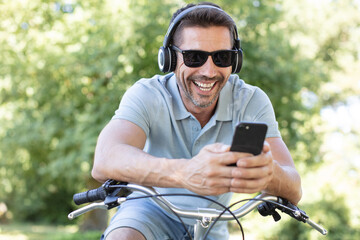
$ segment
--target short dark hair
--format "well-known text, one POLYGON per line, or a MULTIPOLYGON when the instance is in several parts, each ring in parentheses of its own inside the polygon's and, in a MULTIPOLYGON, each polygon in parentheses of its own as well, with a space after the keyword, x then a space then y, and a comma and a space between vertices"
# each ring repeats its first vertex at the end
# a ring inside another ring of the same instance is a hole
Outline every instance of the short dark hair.
MULTIPOLYGON (((236 28, 235 24, 232 18, 227 14, 223 11, 219 11, 214 8, 198 8, 193 11, 189 12, 180 22, 176 28, 171 40, 171 43, 175 45, 180 44, 181 40, 181 34, 182 30, 186 27, 190 27, 197 26, 206 28, 212 26, 223 26, 228 28, 230 32, 231 40, 231 44, 234 45, 234 28, 236 28)), ((171 24, 176 17, 183 11, 189 8, 200 5, 209 5, 213 6, 222 10, 221 7, 213 3, 207 2, 202 2, 197 4, 189 4, 184 7, 177 10, 173 15, 170 24, 171 24)))

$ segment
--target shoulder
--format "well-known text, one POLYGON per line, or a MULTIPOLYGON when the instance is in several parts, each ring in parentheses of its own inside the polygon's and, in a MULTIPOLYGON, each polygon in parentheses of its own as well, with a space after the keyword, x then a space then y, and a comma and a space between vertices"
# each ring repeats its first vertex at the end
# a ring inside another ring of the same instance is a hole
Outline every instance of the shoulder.
POLYGON ((164 75, 156 75, 150 78, 143 78, 134 83, 126 92, 124 96, 124 97, 128 97, 132 98, 143 99, 145 102, 148 99, 154 100, 162 96, 167 95, 166 82, 169 77, 168 75, 162 76, 164 75))
POLYGON ((143 90, 148 90, 150 89, 155 90, 159 90, 161 91, 164 87, 167 77, 167 75, 163 76, 164 75, 154 75, 153 77, 149 78, 142 78, 133 84, 134 85, 130 87, 130 89, 135 88, 138 90, 145 89, 143 90))
POLYGON ((231 89, 233 97, 235 101, 237 100, 242 102, 244 103, 249 101, 258 100, 262 99, 267 101, 268 98, 266 93, 261 89, 258 87, 247 83, 237 75, 234 74, 230 76, 230 77, 227 84, 228 84, 228 90, 230 90, 231 89))

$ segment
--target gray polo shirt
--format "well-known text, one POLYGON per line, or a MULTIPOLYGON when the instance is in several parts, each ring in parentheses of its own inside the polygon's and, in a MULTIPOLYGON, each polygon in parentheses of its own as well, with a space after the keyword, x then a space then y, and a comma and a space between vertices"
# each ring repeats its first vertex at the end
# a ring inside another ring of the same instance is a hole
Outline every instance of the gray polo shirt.
MULTIPOLYGON (((202 129, 200 124, 194 116, 186 110, 181 98, 177 85, 175 75, 172 73, 164 76, 157 75, 149 79, 142 79, 135 83, 124 95, 118 109, 115 113, 113 119, 124 119, 132 122, 142 128, 146 134, 147 139, 144 151, 154 156, 173 159, 180 158, 185 158, 189 159, 194 156, 206 145, 218 142, 230 145, 235 127, 240 121, 257 122, 265 122, 268 126, 267 137, 280 137, 280 134, 272 105, 268 97, 261 89, 247 84, 236 75, 231 75, 227 83, 221 91, 216 110, 209 122, 202 129)), ((207 201, 198 199, 183 197, 169 197, 168 200, 178 206, 186 208, 193 208, 216 207, 207 201)), ((193 193, 185 189, 172 188, 155 188, 159 193, 193 193)), ((229 202, 231 197, 230 193, 217 196, 212 196, 211 198, 220 202, 226 206, 229 202)), ((187 224, 193 223, 193 220, 187 224)))

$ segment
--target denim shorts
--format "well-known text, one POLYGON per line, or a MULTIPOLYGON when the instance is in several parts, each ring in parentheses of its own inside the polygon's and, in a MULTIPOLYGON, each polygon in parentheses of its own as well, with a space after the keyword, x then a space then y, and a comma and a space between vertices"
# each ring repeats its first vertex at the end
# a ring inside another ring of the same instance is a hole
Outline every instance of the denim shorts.
MULTIPOLYGON (((150 199, 137 199, 135 200, 129 200, 121 204, 118 210, 112 218, 108 227, 105 231, 101 239, 105 239, 110 232, 118 228, 126 227, 134 229, 143 234, 147 240, 184 240, 193 239, 194 226, 185 224, 185 227, 179 220, 177 221, 168 216, 165 212, 150 199), (191 238, 188 235, 187 231, 191 234, 191 238)), ((223 239, 228 239, 228 232, 226 226, 226 222, 218 222, 207 237, 208 240, 223 239)))

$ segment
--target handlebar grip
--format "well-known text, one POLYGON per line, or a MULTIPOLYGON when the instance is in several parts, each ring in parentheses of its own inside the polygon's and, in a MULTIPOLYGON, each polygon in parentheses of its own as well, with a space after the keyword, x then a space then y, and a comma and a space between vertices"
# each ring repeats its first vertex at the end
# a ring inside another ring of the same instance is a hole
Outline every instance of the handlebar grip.
POLYGON ((80 205, 86 203, 93 202, 99 200, 104 200, 106 197, 106 192, 104 188, 103 187, 99 187, 99 188, 86 191, 87 192, 78 193, 74 194, 73 199, 73 201, 76 203, 74 204, 80 205))

